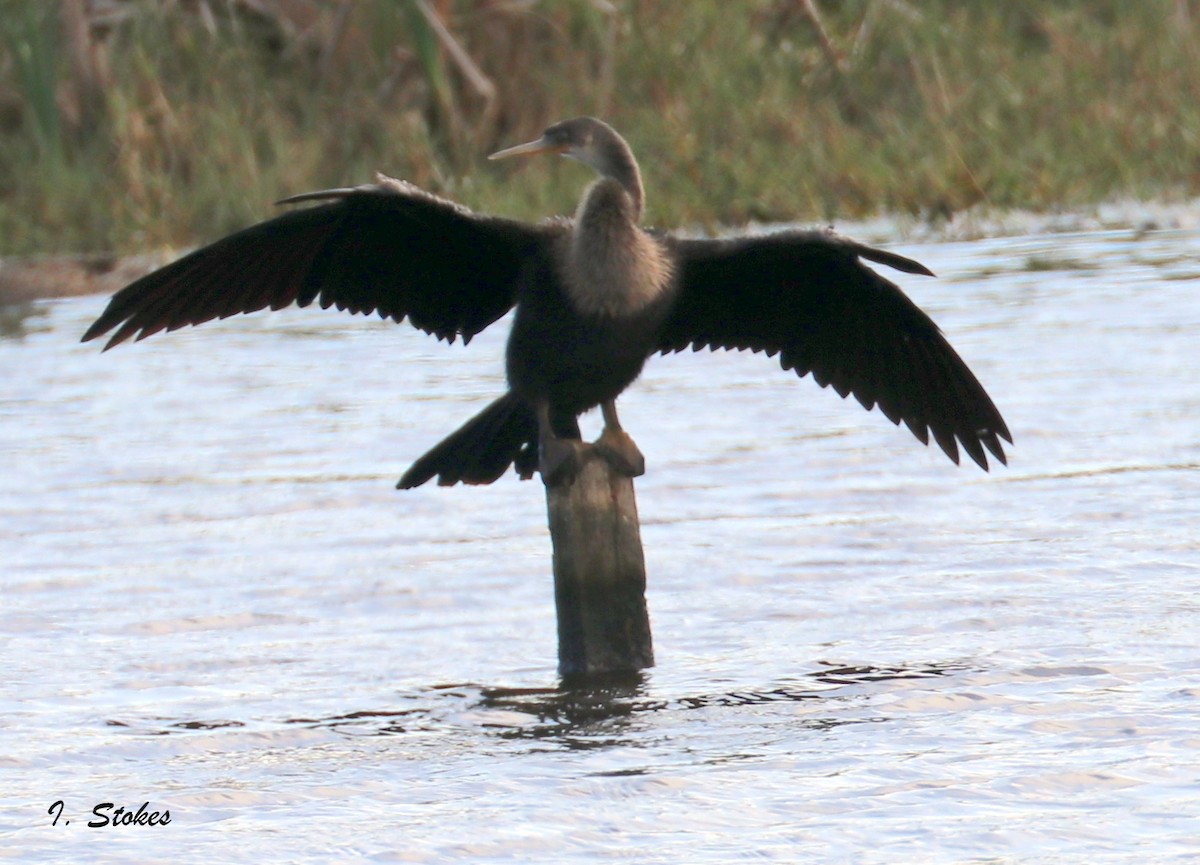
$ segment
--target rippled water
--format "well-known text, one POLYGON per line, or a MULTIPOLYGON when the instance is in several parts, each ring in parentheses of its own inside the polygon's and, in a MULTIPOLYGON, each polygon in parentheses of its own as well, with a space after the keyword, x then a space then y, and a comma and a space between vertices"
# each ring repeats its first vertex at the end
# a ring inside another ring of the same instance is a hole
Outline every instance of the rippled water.
POLYGON ((101 297, 40 303, 2 339, 0 529, 4 687, 0 692, 0 858, 46 862, 734 862, 1161 862, 1200 859, 1200 347, 1200 233, 1118 231, 903 246, 942 277, 901 283, 943 326, 1001 406, 1017 440, 1008 469, 957 468, 886 421, 750 355, 688 355, 655 360, 621 404, 651 468, 638 484, 658 666, 629 686, 556 692, 554 615, 542 488, 510 477, 486 489, 391 489, 406 465, 501 390, 503 328, 454 349, 397 326, 319 312, 281 311, 157 338, 104 355, 76 340, 105 301, 101 297), (86 827, 100 802, 170 811, 169 826, 86 827))

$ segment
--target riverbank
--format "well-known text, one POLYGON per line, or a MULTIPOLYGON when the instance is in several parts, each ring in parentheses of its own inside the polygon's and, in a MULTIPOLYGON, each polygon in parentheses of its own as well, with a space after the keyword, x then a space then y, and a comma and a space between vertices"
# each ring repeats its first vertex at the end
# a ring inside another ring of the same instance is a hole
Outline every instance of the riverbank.
POLYGON ((117 256, 89 254, 80 255, 32 256, 0 259, 0 305, 17 305, 43 299, 69 297, 115 292, 132 281, 166 263, 175 256, 169 254, 117 256))
MULTIPOLYGON (((1162 230, 1195 230, 1200 228, 1200 199, 1183 202, 1151 202, 1120 200, 1074 211, 1051 213, 1023 210, 1002 211, 980 207, 961 212, 946 220, 928 220, 883 215, 868 219, 839 221, 835 226, 840 233, 874 244, 949 242, 1001 236, 1063 234, 1091 231, 1127 231, 1137 234, 1162 230)), ((0 259, 0 306, 29 303, 36 300, 111 293, 183 254, 185 250, 127 255, 95 254, 17 256, 0 259)), ((716 235, 730 231, 755 233, 778 230, 784 226, 759 224, 737 229, 717 229, 716 235)))

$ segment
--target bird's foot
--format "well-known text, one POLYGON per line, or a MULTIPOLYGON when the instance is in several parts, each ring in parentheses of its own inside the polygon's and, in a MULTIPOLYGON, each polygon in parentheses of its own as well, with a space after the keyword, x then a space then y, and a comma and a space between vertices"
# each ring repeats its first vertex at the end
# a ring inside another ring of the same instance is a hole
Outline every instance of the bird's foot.
POLYGON ((601 435, 594 444, 597 451, 616 471, 630 478, 642 476, 645 472, 645 458, 627 432, 606 425, 601 435))
POLYGON ((554 438, 543 440, 539 446, 539 468, 544 484, 548 487, 563 485, 570 485, 578 474, 583 462, 584 452, 588 446, 579 440, 573 439, 554 438))

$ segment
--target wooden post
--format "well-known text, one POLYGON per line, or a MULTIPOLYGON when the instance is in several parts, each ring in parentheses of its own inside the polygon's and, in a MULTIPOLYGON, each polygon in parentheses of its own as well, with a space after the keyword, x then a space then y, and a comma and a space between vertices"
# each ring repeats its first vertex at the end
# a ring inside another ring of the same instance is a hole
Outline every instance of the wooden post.
POLYGON ((653 666, 652 640, 645 598, 646 576, 632 479, 620 474, 589 447, 584 451, 581 469, 573 484, 546 489, 552 545, 559 642, 559 674, 564 677, 631 672, 653 666))

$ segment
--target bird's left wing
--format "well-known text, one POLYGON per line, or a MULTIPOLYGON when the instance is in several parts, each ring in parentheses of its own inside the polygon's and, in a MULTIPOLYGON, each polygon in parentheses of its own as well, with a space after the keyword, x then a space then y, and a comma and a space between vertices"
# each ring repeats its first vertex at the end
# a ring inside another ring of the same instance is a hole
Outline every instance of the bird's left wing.
POLYGON ((232 315, 318 302, 323 307, 404 320, 441 339, 467 341, 512 308, 526 257, 547 241, 552 228, 479 215, 403 182, 380 176, 377 184, 298 195, 281 203, 318 201, 318 206, 293 210, 220 239, 132 283, 114 295, 105 311, 83 336, 85 342, 116 328, 105 349, 124 341, 232 315))
POLYGON ((987 470, 985 448, 1002 463, 1006 460, 1000 439, 1012 440, 1004 421, 986 391, 934 324, 898 287, 862 263, 862 258, 912 273, 932 274, 922 265, 898 255, 859 244, 829 232, 810 231, 726 240, 666 239, 675 256, 680 295, 662 330, 658 349, 665 353, 685 348, 746 349, 780 355, 781 366, 802 376, 811 372, 819 386, 830 386, 844 398, 851 392, 867 410, 877 406, 894 424, 903 421, 918 439, 927 444, 930 434, 953 461, 958 462, 958 441, 976 463, 987 470))

